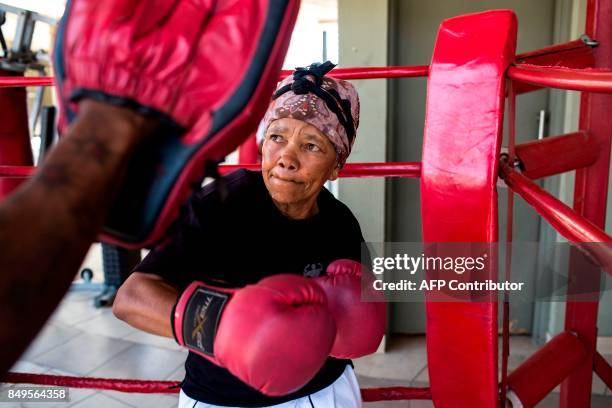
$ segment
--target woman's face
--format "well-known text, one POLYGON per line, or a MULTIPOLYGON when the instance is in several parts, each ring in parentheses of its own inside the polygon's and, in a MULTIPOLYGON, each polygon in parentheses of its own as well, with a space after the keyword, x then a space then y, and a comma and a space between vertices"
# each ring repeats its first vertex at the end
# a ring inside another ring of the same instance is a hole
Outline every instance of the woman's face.
POLYGON ((265 184, 273 200, 282 212, 293 218, 304 218, 314 214, 316 210, 316 199, 322 187, 327 180, 335 180, 338 176, 338 170, 335 149, 327 137, 315 127, 303 121, 290 118, 282 118, 271 123, 266 133, 262 151, 262 172, 265 184))

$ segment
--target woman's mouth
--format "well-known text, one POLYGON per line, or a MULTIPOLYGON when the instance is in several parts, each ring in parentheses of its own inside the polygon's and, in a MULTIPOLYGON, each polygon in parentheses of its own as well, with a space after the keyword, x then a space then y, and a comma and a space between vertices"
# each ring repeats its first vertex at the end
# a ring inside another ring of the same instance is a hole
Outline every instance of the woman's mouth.
POLYGON ((287 184, 299 184, 299 182, 292 179, 289 179, 277 176, 277 175, 272 174, 270 177, 270 179, 274 180, 280 183, 287 184))

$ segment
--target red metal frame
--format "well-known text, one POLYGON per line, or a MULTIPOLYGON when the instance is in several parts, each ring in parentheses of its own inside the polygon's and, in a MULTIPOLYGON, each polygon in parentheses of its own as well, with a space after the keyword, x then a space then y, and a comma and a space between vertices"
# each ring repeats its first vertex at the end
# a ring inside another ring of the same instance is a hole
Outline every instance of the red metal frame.
MULTIPOLYGON (((600 152, 597 162, 588 168, 576 171, 574 198, 574 210, 600 228, 604 229, 607 200, 608 177, 610 165, 610 152, 612 132, 612 122, 609 117, 612 110, 612 95, 583 93, 581 100, 580 128, 586 130, 592 135, 593 141, 599 148, 600 152)), ((587 352, 587 360, 561 384, 560 407, 565 408, 590 406, 593 362, 596 345, 598 302, 568 302, 566 306, 565 329, 576 333, 585 345, 587 352)), ((594 50, 595 68, 611 68, 612 64, 612 2, 605 0, 588 0, 587 7, 586 34, 593 38, 602 40, 599 46, 594 50)), ((570 286, 573 277, 581 272, 575 266, 574 261, 570 258, 570 286)))
MULTIPOLYGON (((508 292, 504 291, 503 298, 502 321, 502 335, 501 376, 500 381, 499 404, 505 406, 508 383, 508 364, 510 353, 510 305, 508 292)), ((508 121, 508 161, 514 164, 516 157, 516 123, 515 119, 516 109, 516 84, 512 81, 508 81, 508 112, 509 116, 508 121)), ((512 252, 514 209, 514 193, 508 190, 507 197, 506 236, 505 248, 506 246, 506 252, 504 262, 504 281, 511 281, 512 259, 512 252)))

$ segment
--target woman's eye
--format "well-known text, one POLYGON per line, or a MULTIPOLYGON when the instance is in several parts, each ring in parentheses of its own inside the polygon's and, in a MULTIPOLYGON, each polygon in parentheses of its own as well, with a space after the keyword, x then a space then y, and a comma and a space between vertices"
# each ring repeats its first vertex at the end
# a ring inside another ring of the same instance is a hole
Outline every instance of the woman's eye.
POLYGON ((269 138, 273 141, 278 142, 282 141, 282 136, 275 134, 271 134, 269 138))
POLYGON ((307 143, 306 146, 307 150, 315 152, 322 150, 317 145, 312 143, 307 143))

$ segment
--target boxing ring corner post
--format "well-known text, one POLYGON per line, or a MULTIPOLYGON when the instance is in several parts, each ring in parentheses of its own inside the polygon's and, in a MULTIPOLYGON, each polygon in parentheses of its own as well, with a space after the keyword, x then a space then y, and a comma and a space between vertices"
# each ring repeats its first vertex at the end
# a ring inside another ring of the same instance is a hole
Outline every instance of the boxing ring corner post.
MULTIPOLYGON (((502 134, 506 79, 505 73, 515 56, 517 23, 514 14, 506 9, 490 12, 476 13, 445 20, 439 30, 430 67, 427 87, 426 118, 423 146, 421 177, 421 205, 423 225, 423 242, 428 243, 461 242, 484 243, 497 243, 498 225, 496 182, 498 171, 498 160, 502 134), (444 160, 450 151, 459 160, 444 160), (478 131, 474 131, 472 118, 478 118, 478 131)), ((426 297, 426 323, 429 378, 434 405, 441 407, 495 407, 499 405, 497 368, 498 353, 497 336, 497 301, 474 302, 470 301, 440 302, 426 297)), ((492 261, 488 278, 497 279, 495 268, 492 261)))
MULTIPOLYGON (((528 146, 522 153, 531 161, 542 153, 537 150, 547 144, 550 151, 556 151, 552 160, 560 159, 560 163, 554 163, 538 168, 537 164, 522 175, 509 165, 502 162, 501 171, 505 182, 531 205, 564 237, 576 243, 588 243, 581 247, 592 251, 599 263, 608 266, 612 257, 609 245, 587 245, 591 243, 610 243, 612 239, 603 231, 606 214, 612 131, 609 116, 612 106, 612 43, 603 40, 592 52, 592 64, 588 64, 589 57, 585 54, 586 69, 529 65, 514 66, 509 69, 508 75, 511 79, 524 82, 535 89, 546 86, 582 91, 578 134, 569 135, 563 140, 559 139, 546 142, 533 142, 541 146, 528 146), (576 169, 573 210, 526 178, 535 178, 576 169), (585 154, 573 152, 570 159, 561 157, 559 147, 565 143, 567 147, 581 139, 588 144, 574 147, 583 149, 585 154)), ((566 301, 565 331, 575 336, 582 345, 584 357, 576 361, 576 366, 564 373, 561 384, 560 407, 565 408, 590 405, 593 370, 602 377, 610 381, 612 368, 596 351, 598 301, 566 301)), ((586 34, 589 38, 612 39, 612 3, 601 0, 587 0, 586 34)), ((568 294, 574 293, 580 275, 586 272, 576 252, 570 252, 568 294)), ((596 285, 600 282, 599 274, 592 274, 597 281, 590 284, 596 285)), ((604 269, 610 274, 610 267, 604 269)))
MULTIPOLYGON (((574 194, 574 210, 600 228, 604 229, 607 203, 608 184, 612 130, 608 114, 612 111, 612 93, 583 93, 581 98, 579 126, 591 134, 594 142, 601 150, 597 161, 587 168, 576 171, 574 194)), ((566 306, 565 330, 576 333, 586 346, 587 360, 573 371, 561 385, 560 408, 566 408, 590 405, 594 358, 596 351, 598 302, 568 302, 566 306)), ((592 38, 612 39, 612 2, 605 0, 588 0, 585 33, 592 38)), ((612 67, 612 42, 603 40, 594 52, 595 63, 594 68, 599 69, 612 67)), ((572 277, 581 272, 570 257, 570 286, 567 290, 571 290, 572 277)))

